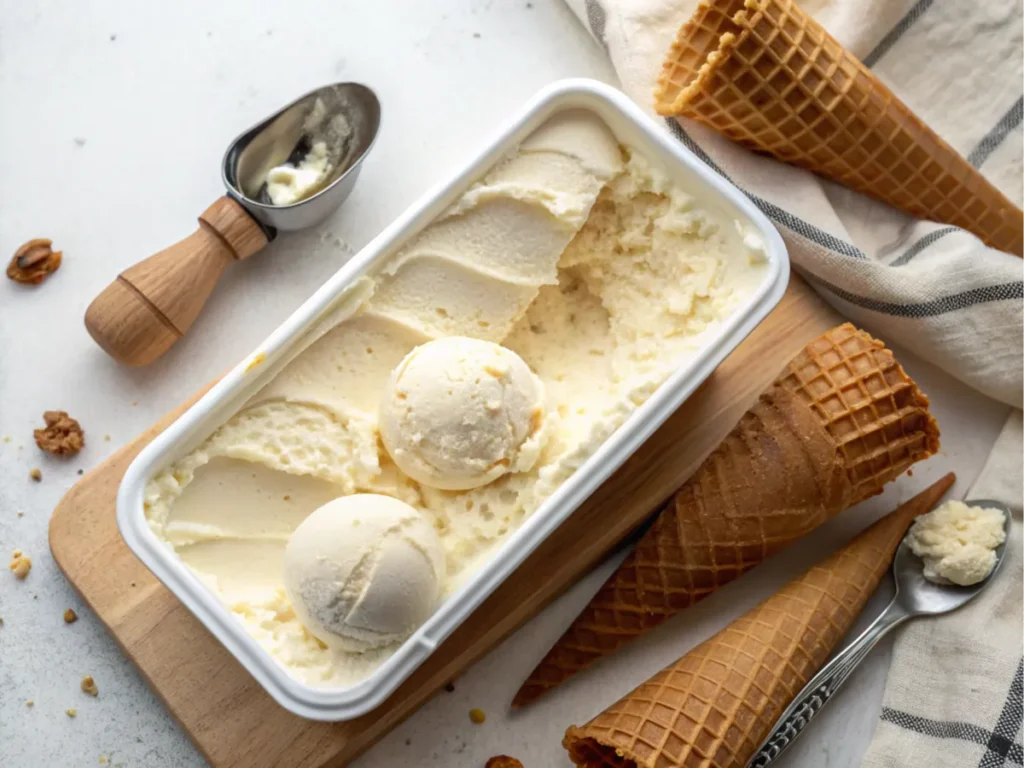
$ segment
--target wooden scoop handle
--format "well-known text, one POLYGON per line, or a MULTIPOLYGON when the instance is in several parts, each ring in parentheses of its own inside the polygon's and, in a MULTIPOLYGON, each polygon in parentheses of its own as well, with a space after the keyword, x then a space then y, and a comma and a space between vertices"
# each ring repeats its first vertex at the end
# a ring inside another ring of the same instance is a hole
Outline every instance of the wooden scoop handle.
POLYGON ((186 238, 124 271, 93 300, 85 313, 85 325, 93 339, 116 360, 130 366, 145 366, 157 359, 188 331, 204 305, 222 273, 229 263, 249 257, 269 243, 265 232, 242 206, 226 195, 218 199, 199 216, 199 228, 186 238))

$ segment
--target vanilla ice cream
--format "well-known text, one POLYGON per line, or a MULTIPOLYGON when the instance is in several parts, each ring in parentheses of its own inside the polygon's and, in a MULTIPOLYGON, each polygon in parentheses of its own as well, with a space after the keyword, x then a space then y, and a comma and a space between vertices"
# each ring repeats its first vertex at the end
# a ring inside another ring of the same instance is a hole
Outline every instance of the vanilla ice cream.
POLYGON ((907 539, 912 551, 923 560, 925 577, 935 583, 968 586, 981 582, 990 575, 996 563, 996 548, 1005 542, 1005 514, 1001 509, 972 506, 957 500, 951 500, 932 511, 918 517, 910 529, 907 539))
POLYGON ((495 343, 459 336, 439 339, 414 348, 395 369, 381 398, 379 427, 385 448, 400 470, 421 484, 444 490, 465 490, 489 483, 508 472, 526 472, 535 465, 544 442, 544 386, 517 354, 495 343))
POLYGON ((268 173, 266 179, 267 193, 274 205, 291 205, 306 199, 322 189, 332 169, 332 165, 326 141, 315 141, 309 151, 297 165, 288 163, 272 168, 268 173))
MULTIPOLYGON (((314 686, 347 686, 371 673, 395 647, 391 644, 358 652, 321 637, 326 628, 286 581, 285 542, 332 495, 383 494, 413 507, 435 533, 444 554, 438 584, 442 601, 455 592, 538 507, 676 370, 697 355, 768 276, 767 263, 757 234, 689 187, 674 183, 640 153, 619 144, 604 124, 587 111, 567 111, 546 122, 462 194, 450 207, 355 286, 340 308, 297 346, 291 358, 217 433, 150 482, 146 498, 150 526, 210 587, 265 649, 295 677, 314 686), (247 519, 229 495, 234 480, 246 482, 247 519), (242 470, 247 463, 261 468, 250 477, 242 470), (262 563, 257 576, 246 555, 262 563)), ((380 625, 380 635, 399 636, 380 625)))
POLYGON ((315 510, 292 533, 285 548, 283 579, 287 595, 301 623, 323 643, 347 651, 362 652, 402 641, 431 615, 440 594, 440 582, 444 574, 444 553, 436 532, 416 509, 390 496, 360 493, 335 499, 315 510))

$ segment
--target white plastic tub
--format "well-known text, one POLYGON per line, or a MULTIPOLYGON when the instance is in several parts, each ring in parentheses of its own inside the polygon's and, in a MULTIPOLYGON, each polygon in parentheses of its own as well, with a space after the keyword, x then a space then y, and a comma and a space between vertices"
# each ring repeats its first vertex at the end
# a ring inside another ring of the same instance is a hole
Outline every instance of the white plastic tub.
POLYGON ((527 103, 474 159, 451 178, 433 188, 355 256, 243 361, 141 452, 126 472, 116 500, 119 531, 135 555, 176 595, 283 707, 301 716, 318 720, 336 721, 356 718, 382 703, 521 562, 648 438, 778 303, 790 276, 786 249, 777 231, 740 191, 709 169, 619 91, 592 80, 563 80, 545 88, 527 103), (463 191, 549 117, 562 110, 583 108, 600 116, 621 143, 636 147, 680 185, 700 189, 716 204, 760 233, 769 263, 764 283, 693 359, 673 374, 594 454, 505 541, 489 561, 367 679, 345 689, 314 688, 297 681, 260 646, 229 611, 149 528, 143 506, 145 486, 152 476, 193 449, 226 420, 285 363, 304 335, 328 314, 357 278, 373 270, 460 196, 463 191))

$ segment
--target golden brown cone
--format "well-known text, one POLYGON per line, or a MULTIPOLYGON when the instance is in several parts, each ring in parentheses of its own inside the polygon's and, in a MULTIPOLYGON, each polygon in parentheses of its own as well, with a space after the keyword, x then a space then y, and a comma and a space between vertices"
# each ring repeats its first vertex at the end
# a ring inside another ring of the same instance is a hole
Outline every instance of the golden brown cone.
POLYGON ((1021 256, 1024 252, 1024 214, 951 147, 923 123, 895 95, 792 0, 703 0, 690 20, 682 26, 664 65, 655 94, 655 110, 664 115, 695 119, 747 147, 820 174, 918 217, 965 228, 993 247, 1021 256))
POLYGON ((585 768, 662 768, 743 768, 786 707, 825 662, 837 642, 845 635, 884 575, 904 534, 914 518, 934 507, 956 478, 950 473, 856 537, 853 541, 649 680, 582 727, 570 726, 562 743, 576 765, 585 768))
POLYGON ((597 660, 703 598, 849 506, 875 494, 912 464, 938 451, 939 433, 925 397, 882 343, 847 322, 809 343, 663 509, 632 553, 612 575, 524 683, 513 699, 513 706, 523 706, 597 660))

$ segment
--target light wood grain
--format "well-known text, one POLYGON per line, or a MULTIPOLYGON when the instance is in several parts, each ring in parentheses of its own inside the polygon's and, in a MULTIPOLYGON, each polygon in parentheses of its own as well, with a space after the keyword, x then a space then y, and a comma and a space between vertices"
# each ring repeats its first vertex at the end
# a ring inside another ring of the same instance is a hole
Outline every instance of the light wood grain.
POLYGON ((248 258, 266 245, 268 240, 262 229, 240 204, 225 196, 217 200, 200 215, 198 229, 189 236, 126 270, 94 299, 86 311, 85 324, 92 337, 104 350, 118 361, 131 366, 145 365, 159 358, 191 327, 226 267, 233 261, 248 258))
POLYGON ((343 766, 419 707, 437 688, 457 675, 589 569, 675 490, 723 437, 781 368, 807 341, 841 321, 795 276, 779 306, 632 458, 531 555, 525 563, 377 710, 352 722, 333 724, 309 722, 283 711, 214 638, 128 551, 115 526, 114 505, 117 486, 132 457, 201 394, 175 410, 84 478, 60 501, 50 523, 50 545, 56 561, 211 763, 218 767, 343 766))

